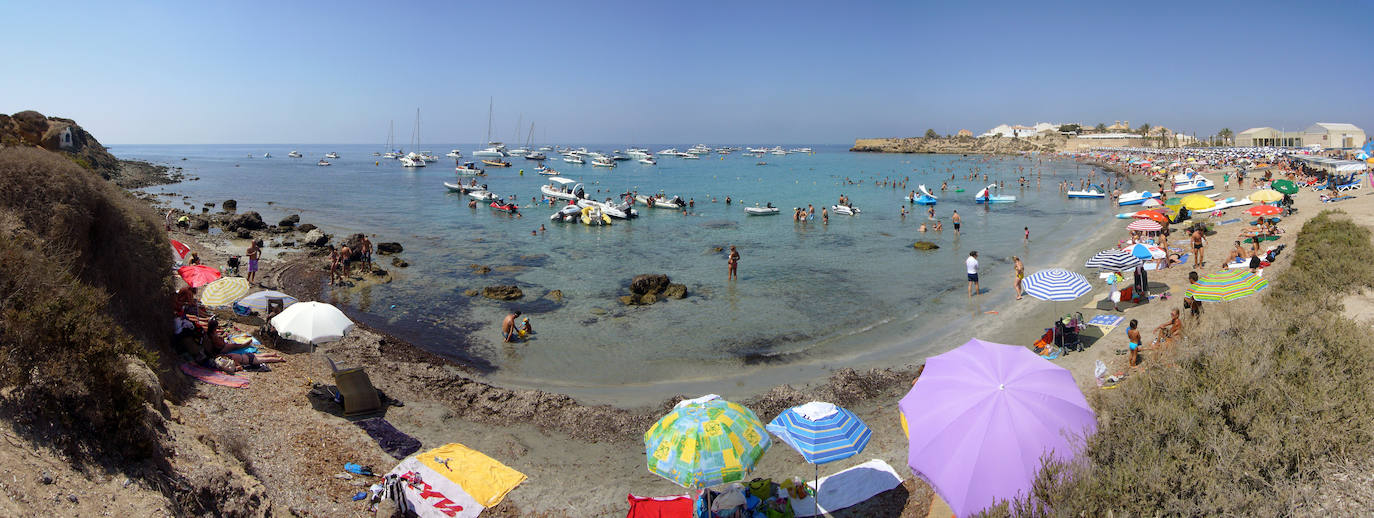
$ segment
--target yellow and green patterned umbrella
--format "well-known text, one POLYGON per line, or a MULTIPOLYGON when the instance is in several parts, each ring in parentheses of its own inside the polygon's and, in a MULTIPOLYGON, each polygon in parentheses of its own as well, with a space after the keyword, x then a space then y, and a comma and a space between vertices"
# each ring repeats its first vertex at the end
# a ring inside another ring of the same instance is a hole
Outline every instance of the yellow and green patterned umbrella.
POLYGON ((699 489, 725 483, 743 480, 750 474, 761 456, 771 446, 771 441, 762 423, 752 411, 738 404, 729 402, 712 395, 692 400, 685 400, 657 422, 644 434, 648 470, 689 489, 699 489))
POLYGON ((1244 269, 1232 269, 1202 276, 1195 285, 1191 286, 1185 291, 1185 295, 1196 300, 1207 301, 1230 301, 1254 294, 1267 286, 1268 281, 1244 269))
POLYGON ((210 307, 221 307, 228 306, 248 294, 249 284, 245 278, 239 277, 225 277, 210 283, 206 284, 200 288, 200 299, 203 304, 210 307))

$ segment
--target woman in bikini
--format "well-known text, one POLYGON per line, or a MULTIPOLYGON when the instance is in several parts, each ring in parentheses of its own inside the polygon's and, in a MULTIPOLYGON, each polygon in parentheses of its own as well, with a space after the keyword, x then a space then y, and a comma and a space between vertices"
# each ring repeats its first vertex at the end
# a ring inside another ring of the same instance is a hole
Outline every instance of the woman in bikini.
POLYGON ((740 256, 734 245, 730 245, 730 252, 728 258, 728 280, 737 280, 737 266, 740 256))
POLYGON ((1023 297, 1023 291, 1022 286, 1025 275, 1024 271, 1024 267, 1019 257, 1013 256, 1014 266, 1014 276, 1015 274, 1014 287, 1017 295, 1015 300, 1021 300, 1023 297))

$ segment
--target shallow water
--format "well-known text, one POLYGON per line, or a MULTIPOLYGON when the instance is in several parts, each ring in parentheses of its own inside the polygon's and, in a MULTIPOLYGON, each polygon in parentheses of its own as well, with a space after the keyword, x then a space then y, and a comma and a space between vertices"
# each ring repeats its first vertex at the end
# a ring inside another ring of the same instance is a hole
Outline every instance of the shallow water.
MULTIPOLYGON (((118 156, 181 166, 200 180, 145 189, 150 192, 176 192, 196 205, 236 198, 239 211, 257 210, 271 223, 292 212, 338 236, 363 229, 381 241, 401 241, 411 268, 392 268, 396 281, 362 290, 332 292, 333 301, 351 307, 357 318, 424 347, 478 364, 495 383, 553 389, 600 399, 627 390, 652 399, 728 378, 738 386, 764 386, 779 381, 820 375, 837 366, 869 366, 907 360, 958 345, 936 340, 957 330, 964 338, 984 323, 970 320, 963 262, 971 249, 981 252, 985 310, 1010 297, 1010 255, 1021 255, 1030 272, 1053 265, 1107 222, 1114 209, 1104 200, 1065 200, 1056 188, 1059 181, 1088 175, 1092 168, 1052 159, 849 153, 841 146, 818 147, 816 153, 758 157, 736 154, 693 161, 661 156, 658 167, 623 161, 613 170, 549 161, 551 167, 584 184, 599 199, 628 190, 674 194, 697 201, 692 214, 639 207, 641 218, 598 228, 549 221, 549 206, 526 207, 520 220, 483 206, 467 208, 467 198, 448 193, 441 182, 454 180, 451 158, 414 171, 370 155, 376 146, 225 145, 221 146, 124 146, 111 149, 118 156), (689 298, 627 309, 616 300, 640 273, 664 273, 689 287, 689 298), (947 226, 943 233, 918 233, 925 207, 906 204, 902 197, 923 182, 933 191, 955 174, 935 211, 947 226), (510 307, 525 310, 537 331, 532 340, 514 345, 499 343, 499 321, 510 307), (986 182, 962 179, 972 168, 1009 184, 1005 192, 1020 197, 1014 204, 976 205, 971 198, 986 182), (527 296, 510 304, 463 296, 464 289, 517 283, 527 296), (855 217, 832 215, 828 226, 820 223, 820 207, 832 205, 843 192, 864 212, 855 217), (726 282, 726 253, 713 250, 731 245, 740 249, 739 281, 726 282), (768 202, 785 209, 780 216, 746 216, 743 207, 768 202), (790 218, 790 207, 816 205, 816 220, 798 224, 790 218), (874 179, 908 177, 907 190, 874 186, 874 179), (956 209, 963 218, 963 234, 955 236, 948 217, 956 209), (938 243, 941 249, 922 253, 910 246, 919 239, 938 243), (341 153, 330 168, 314 165, 329 150, 341 153), (541 298, 553 288, 563 292, 562 304, 541 298), (1032 178, 1028 189, 1014 187, 1020 174, 1032 178), (494 268, 484 276, 472 272, 472 263, 494 268), (305 159, 285 158, 290 149, 300 149, 305 159), (1031 227, 1032 243, 1023 245, 1024 226, 1031 227), (902 219, 898 210, 905 205, 913 213, 902 219)), ((512 169, 490 169, 479 182, 528 204, 546 179, 534 173, 534 163, 514 157, 512 169)), ((455 146, 430 145, 439 155, 455 146)))

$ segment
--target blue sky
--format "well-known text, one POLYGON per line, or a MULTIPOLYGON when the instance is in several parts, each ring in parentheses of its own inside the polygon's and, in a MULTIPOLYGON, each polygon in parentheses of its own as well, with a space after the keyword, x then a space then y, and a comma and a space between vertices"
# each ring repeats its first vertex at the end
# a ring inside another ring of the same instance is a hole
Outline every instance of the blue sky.
POLYGON ((485 137, 488 98, 494 98, 498 138, 512 140, 519 116, 554 143, 847 143, 857 136, 920 136, 928 127, 947 134, 964 127, 980 133, 999 123, 1144 121, 1203 135, 1227 126, 1236 131, 1258 125, 1298 128, 1316 121, 1349 122, 1374 130, 1374 60, 1369 5, 1244 2, 1131 3, 983 2, 507 2, 241 2, 93 3, 65 2, 0 2, 0 19, 36 21, 6 24, 0 35, 0 113, 30 109, 75 119, 106 143, 381 143, 393 119, 398 141, 408 142, 416 107, 422 109, 424 142, 475 142, 485 137))

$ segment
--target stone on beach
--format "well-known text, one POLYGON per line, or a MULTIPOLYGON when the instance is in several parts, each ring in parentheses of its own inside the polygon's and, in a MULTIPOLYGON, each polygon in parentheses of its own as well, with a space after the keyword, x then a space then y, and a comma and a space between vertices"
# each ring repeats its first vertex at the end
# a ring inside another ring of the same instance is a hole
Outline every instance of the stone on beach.
POLYGON ((250 211, 240 214, 238 214, 229 219, 226 225, 226 229, 233 231, 242 229, 251 231, 264 229, 268 227, 257 212, 250 211))
POLYGON ((511 285, 502 285, 498 286, 488 286, 483 288, 482 295, 487 298, 495 300, 509 301, 519 299, 523 297, 523 293, 519 287, 511 285))
POLYGON ((302 224, 296 226, 297 230, 304 232, 309 232, 317 228, 315 225, 308 223, 302 224))
POLYGON ((226 212, 231 212, 236 211, 237 205, 236 200, 232 199, 228 199, 221 204, 221 208, 226 212))
POLYGON ((328 244, 331 237, 318 229, 311 229, 304 237, 301 242, 307 246, 318 247, 322 247, 328 244))
POLYGON ((278 225, 280 227, 294 227, 298 224, 300 220, 300 215, 292 214, 281 220, 278 225))

